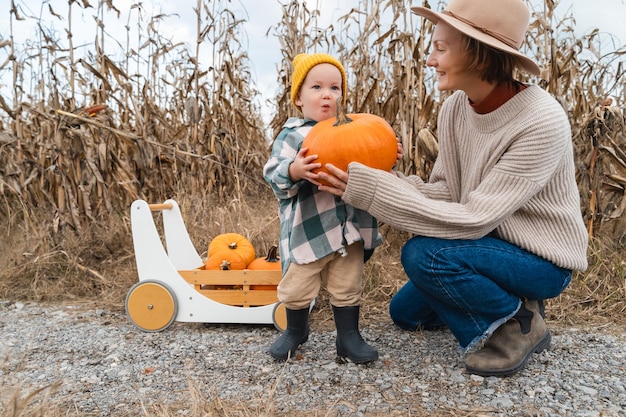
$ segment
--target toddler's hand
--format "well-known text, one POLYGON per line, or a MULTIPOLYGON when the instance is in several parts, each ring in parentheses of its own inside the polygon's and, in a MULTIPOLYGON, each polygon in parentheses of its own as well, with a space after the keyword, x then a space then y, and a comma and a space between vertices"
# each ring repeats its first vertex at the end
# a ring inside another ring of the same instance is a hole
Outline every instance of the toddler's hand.
POLYGON ((396 162, 395 165, 396 165, 402 160, 403 156, 403 147, 398 137, 397 152, 396 162))
POLYGON ((312 162, 318 158, 318 154, 306 155, 308 148, 301 148, 296 157, 289 167, 289 173, 291 180, 295 182, 303 179, 315 181, 316 175, 312 171, 321 167, 321 163, 312 162))

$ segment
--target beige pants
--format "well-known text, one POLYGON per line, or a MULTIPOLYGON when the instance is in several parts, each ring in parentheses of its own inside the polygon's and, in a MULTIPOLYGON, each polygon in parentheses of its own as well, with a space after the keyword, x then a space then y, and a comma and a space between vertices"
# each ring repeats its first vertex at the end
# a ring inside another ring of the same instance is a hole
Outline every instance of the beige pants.
POLYGON ((363 287, 362 281, 364 264, 363 259, 364 254, 362 242, 357 242, 347 247, 347 256, 343 257, 338 253, 334 253, 312 263, 301 265, 292 262, 278 286, 278 298, 287 308, 295 310, 306 308, 318 295, 322 284, 324 282, 330 295, 330 303, 334 306, 338 307, 355 306, 360 304, 363 287))

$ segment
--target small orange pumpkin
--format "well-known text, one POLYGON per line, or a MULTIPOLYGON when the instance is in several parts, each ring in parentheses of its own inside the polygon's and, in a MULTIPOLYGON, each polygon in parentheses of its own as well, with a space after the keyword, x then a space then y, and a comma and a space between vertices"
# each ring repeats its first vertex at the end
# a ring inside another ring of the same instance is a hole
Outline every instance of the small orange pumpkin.
POLYGON ((274 245, 270 248, 266 257, 258 257, 252 262, 248 265, 248 269, 253 270, 275 270, 281 271, 281 263, 279 258, 277 254, 277 246, 274 245))
POLYGON ((209 259, 218 252, 225 250, 229 250, 240 255, 241 258, 246 266, 256 258, 256 255, 254 247, 248 239, 242 235, 237 233, 226 233, 215 236, 208 246, 208 257, 209 259))
MULTIPOLYGON (((277 254, 278 247, 274 245, 268 250, 268 253, 266 257, 260 257, 256 259, 248 265, 248 270, 267 271, 282 271, 281 264, 280 260, 277 254)), ((253 290, 276 291, 277 285, 251 285, 249 289, 253 290)))
MULTIPOLYGON (((322 163, 322 167, 314 172, 327 171, 325 167, 326 163, 330 163, 346 172, 349 163, 355 161, 373 168, 389 171, 395 165, 398 151, 398 144, 395 133, 387 121, 376 115, 363 113, 347 115, 341 107, 341 97, 337 102, 337 116, 317 123, 309 132, 304 139, 302 146, 308 148, 308 154, 317 154, 318 158, 314 162, 322 163)), ((324 180, 320 182, 328 185, 324 180)))
POLYGON ((247 265, 239 253, 229 249, 223 249, 213 253, 207 260, 205 264, 205 270, 245 270, 247 265))

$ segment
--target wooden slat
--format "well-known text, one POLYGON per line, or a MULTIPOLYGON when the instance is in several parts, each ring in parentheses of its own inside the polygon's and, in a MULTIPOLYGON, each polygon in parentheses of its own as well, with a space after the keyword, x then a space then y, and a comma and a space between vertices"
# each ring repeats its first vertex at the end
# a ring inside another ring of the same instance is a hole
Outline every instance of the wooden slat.
POLYGON ((215 301, 223 304, 246 307, 267 305, 278 302, 277 293, 273 291, 253 290, 231 290, 227 289, 219 290, 208 290, 198 289, 198 292, 215 301))
POLYGON ((281 278, 281 271, 241 270, 218 271, 197 269, 195 270, 181 270, 177 272, 189 283, 195 285, 278 285, 281 278))

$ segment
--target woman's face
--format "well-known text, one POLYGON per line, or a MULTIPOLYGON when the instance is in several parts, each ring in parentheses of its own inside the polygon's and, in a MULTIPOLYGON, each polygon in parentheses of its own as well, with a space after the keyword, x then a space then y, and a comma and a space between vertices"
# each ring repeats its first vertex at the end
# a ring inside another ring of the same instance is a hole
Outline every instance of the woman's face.
POLYGON ((437 74, 438 83, 437 87, 440 91, 449 90, 464 90, 466 93, 474 87, 480 78, 478 72, 467 68, 468 58, 462 34, 451 26, 443 22, 439 22, 435 27, 432 40, 433 48, 427 59, 427 65, 434 68, 437 74))
POLYGON ((317 65, 310 69, 300 88, 295 104, 299 106, 304 117, 318 122, 336 116, 337 111, 336 106, 336 102, 338 98, 342 97, 342 77, 341 73, 337 67, 328 63, 323 63, 317 65))

